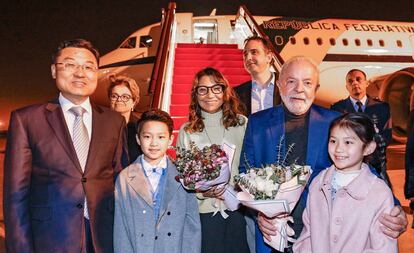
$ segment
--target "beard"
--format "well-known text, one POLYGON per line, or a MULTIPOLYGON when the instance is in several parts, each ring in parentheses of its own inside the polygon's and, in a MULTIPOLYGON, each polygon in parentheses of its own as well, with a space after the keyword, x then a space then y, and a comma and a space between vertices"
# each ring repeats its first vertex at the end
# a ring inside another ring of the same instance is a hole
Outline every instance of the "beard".
POLYGON ((293 99, 289 97, 281 95, 281 100, 282 98, 283 103, 288 110, 290 112, 295 115, 301 115, 305 114, 308 111, 311 106, 313 101, 310 100, 305 98, 304 100, 293 99))

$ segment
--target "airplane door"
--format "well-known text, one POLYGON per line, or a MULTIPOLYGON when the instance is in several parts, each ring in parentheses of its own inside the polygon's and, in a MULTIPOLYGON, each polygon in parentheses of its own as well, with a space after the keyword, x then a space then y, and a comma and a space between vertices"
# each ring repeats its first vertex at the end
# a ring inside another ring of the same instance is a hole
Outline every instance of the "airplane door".
POLYGON ((411 50, 411 54, 414 60, 414 35, 412 35, 408 38, 410 38, 410 42, 411 48, 412 52, 411 50))
POLYGON ((209 44, 217 44, 218 42, 218 27, 217 20, 215 19, 197 19, 199 20, 194 20, 193 27, 193 41, 194 43, 209 44))

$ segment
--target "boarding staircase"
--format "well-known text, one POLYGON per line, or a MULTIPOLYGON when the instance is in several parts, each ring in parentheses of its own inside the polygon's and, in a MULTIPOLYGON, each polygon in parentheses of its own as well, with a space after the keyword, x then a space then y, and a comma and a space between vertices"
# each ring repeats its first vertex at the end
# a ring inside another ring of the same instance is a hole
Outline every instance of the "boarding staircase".
POLYGON ((195 75, 201 69, 209 66, 218 69, 226 78, 232 87, 234 87, 249 80, 250 76, 245 70, 243 64, 243 59, 242 50, 238 49, 237 45, 229 44, 188 44, 178 43, 175 51, 175 55, 170 108, 170 114, 174 121, 174 129, 175 141, 177 138, 178 132, 182 124, 188 121, 189 110, 192 82, 195 75))

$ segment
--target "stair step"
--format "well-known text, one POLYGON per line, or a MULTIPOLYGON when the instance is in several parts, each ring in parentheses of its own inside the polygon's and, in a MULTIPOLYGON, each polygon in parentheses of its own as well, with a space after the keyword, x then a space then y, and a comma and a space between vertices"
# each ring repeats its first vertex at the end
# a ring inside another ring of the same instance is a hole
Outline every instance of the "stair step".
POLYGON ((175 116, 184 116, 188 118, 189 112, 189 105, 171 105, 170 108, 170 113, 174 115, 175 116))
POLYGON ((203 44, 185 43, 178 43, 177 46, 177 48, 233 48, 237 49, 238 47, 238 45, 236 44, 203 44))
POLYGON ((236 61, 243 61, 243 57, 241 53, 239 54, 218 54, 220 55, 214 54, 177 54, 175 58, 175 60, 206 60, 225 61, 229 60, 236 61))
POLYGON ((241 54, 241 50, 240 49, 224 48, 176 48, 175 53, 176 55, 183 54, 224 54, 228 55, 230 54, 239 55, 241 54))
MULTIPOLYGON (((229 75, 231 76, 226 76, 226 78, 232 87, 233 86, 234 86, 245 82, 251 79, 250 75, 233 75, 235 76, 229 75)), ((175 85, 184 85, 188 84, 191 90, 192 80, 193 82, 193 76, 174 76, 173 79, 173 90, 175 85)))
MULTIPOLYGON (((187 75, 195 76, 196 73, 201 70, 200 68, 186 67, 175 67, 174 70, 174 76, 187 75)), ((228 75, 249 75, 247 71, 243 68, 219 68, 220 72, 227 78, 228 75)))
POLYGON ((186 94, 190 95, 192 86, 192 84, 173 84, 172 89, 172 94, 186 94))
POLYGON ((178 105, 189 105, 190 101, 190 95, 188 94, 173 94, 171 97, 171 104, 178 105))
POLYGON ((174 124, 174 128, 175 130, 179 130, 182 125, 187 122, 188 122, 188 116, 172 116, 172 117, 174 124))
POLYGON ((211 67, 220 69, 223 68, 227 67, 232 68, 242 68, 244 67, 243 62, 239 61, 201 61, 181 60, 176 60, 174 64, 175 67, 193 67, 200 68, 211 67))

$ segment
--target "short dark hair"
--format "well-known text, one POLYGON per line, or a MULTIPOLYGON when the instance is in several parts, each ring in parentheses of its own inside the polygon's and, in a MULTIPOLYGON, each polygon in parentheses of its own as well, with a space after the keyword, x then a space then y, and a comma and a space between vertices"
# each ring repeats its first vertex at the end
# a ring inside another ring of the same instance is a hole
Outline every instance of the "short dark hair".
POLYGON ((173 131, 174 125, 173 121, 171 117, 167 112, 157 109, 154 109, 147 111, 142 114, 140 119, 137 123, 137 132, 138 136, 139 136, 143 126, 146 122, 151 121, 155 121, 164 123, 167 125, 170 136, 172 135, 173 131))
POLYGON ((52 56, 52 63, 56 63, 56 60, 59 56, 64 48, 72 47, 75 48, 83 48, 89 50, 95 57, 98 64, 99 66, 99 59, 100 55, 98 50, 95 48, 91 42, 84 39, 74 39, 72 40, 67 40, 63 41, 59 44, 57 49, 53 55, 52 56))
POLYGON ((266 52, 270 52, 271 51, 270 46, 270 44, 265 38, 257 36, 258 35, 254 35, 249 37, 244 40, 244 47, 248 42, 253 41, 260 41, 263 45, 264 48, 266 52))
POLYGON ((366 73, 365 72, 359 69, 351 69, 351 70, 347 72, 346 77, 350 74, 354 72, 358 72, 362 73, 366 81, 366 78, 367 80, 366 73))

